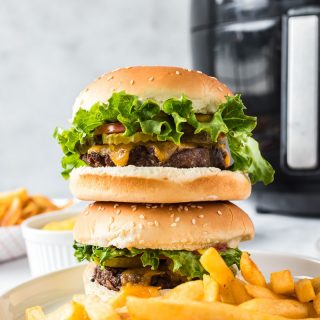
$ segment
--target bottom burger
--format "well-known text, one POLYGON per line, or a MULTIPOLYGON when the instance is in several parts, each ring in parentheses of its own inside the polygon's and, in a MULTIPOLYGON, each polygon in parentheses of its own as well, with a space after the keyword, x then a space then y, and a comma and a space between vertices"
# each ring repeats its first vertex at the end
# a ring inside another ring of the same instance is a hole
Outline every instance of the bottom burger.
POLYGON ((234 204, 227 202, 219 202, 165 205, 100 203, 98 202, 88 206, 77 221, 74 230, 74 242, 75 255, 79 261, 87 260, 91 262, 87 268, 84 275, 85 290, 87 294, 95 294, 106 300, 117 293, 123 286, 130 285, 151 286, 163 289, 170 289, 182 283, 202 278, 207 272, 199 261, 204 248, 215 247, 228 266, 235 272, 239 268, 241 252, 238 248, 239 242, 252 239, 254 235, 254 227, 248 215, 234 204))

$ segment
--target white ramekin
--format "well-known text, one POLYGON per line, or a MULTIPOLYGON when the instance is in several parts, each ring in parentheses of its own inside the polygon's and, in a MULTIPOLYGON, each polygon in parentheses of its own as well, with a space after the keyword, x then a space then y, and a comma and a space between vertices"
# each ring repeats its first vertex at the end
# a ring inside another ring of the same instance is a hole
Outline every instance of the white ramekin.
POLYGON ((53 221, 59 221, 71 218, 80 214, 80 210, 72 208, 50 213, 41 214, 25 220, 22 224, 22 231, 26 244, 28 259, 32 277, 37 276, 57 270, 79 264, 76 260, 73 254, 73 235, 72 231, 50 231, 41 229, 46 223, 53 221))

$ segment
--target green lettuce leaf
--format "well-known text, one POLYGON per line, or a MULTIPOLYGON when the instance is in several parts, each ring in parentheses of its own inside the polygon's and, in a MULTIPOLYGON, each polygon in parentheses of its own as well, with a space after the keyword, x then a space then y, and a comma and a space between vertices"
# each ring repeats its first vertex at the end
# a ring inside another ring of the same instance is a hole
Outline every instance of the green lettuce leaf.
MULTIPOLYGON (((182 250, 163 250, 141 249, 134 248, 126 249, 120 249, 113 247, 102 247, 86 245, 76 242, 75 241, 73 246, 75 250, 74 254, 78 261, 94 261, 102 267, 104 266, 104 262, 110 259, 121 257, 132 257, 139 256, 144 267, 150 266, 152 270, 158 270, 161 255, 171 259, 172 263, 172 271, 180 274, 186 277, 190 280, 199 278, 201 279, 206 272, 200 262, 200 255, 190 251, 182 250)), ((240 267, 241 250, 237 249, 233 249, 229 248, 224 251, 220 252, 221 256, 229 267, 235 264, 240 267)))
POLYGON ((127 94, 123 92, 113 93, 107 103, 98 102, 92 106, 90 110, 79 109, 73 118, 72 127, 68 130, 56 129, 54 135, 61 147, 64 154, 62 161, 63 175, 66 179, 74 168, 87 165, 80 157, 94 143, 94 130, 104 123, 121 122, 126 129, 122 136, 129 137, 140 131, 159 141, 171 141, 179 145, 184 132, 184 127, 187 123, 193 129, 195 134, 205 132, 210 136, 212 143, 217 142, 219 135, 223 134, 227 136, 230 152, 234 162, 230 169, 234 171, 238 170, 249 174, 252 184, 261 181, 266 184, 273 182, 274 171, 271 165, 261 155, 258 144, 252 137, 252 131, 255 127, 257 122, 255 117, 244 115, 245 108, 239 95, 232 97, 226 97, 226 102, 219 105, 211 120, 207 122, 198 121, 192 107, 192 102, 183 95, 180 99, 174 98, 166 100, 161 106, 156 102, 150 99, 141 102, 137 96, 127 94))

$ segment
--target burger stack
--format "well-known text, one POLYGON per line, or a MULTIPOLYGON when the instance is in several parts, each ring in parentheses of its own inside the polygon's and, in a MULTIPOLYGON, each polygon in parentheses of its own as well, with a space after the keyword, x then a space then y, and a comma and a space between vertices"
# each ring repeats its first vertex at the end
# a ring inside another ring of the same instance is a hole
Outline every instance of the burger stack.
POLYGON ((201 250, 212 247, 216 248, 231 268, 236 267, 241 255, 238 245, 240 241, 252 239, 254 232, 252 222, 245 212, 227 200, 243 200, 250 195, 252 182, 261 181, 267 184, 273 180, 273 169, 261 155, 257 143, 250 135, 256 124, 256 118, 245 115, 240 95, 235 95, 221 82, 200 72, 174 67, 128 67, 105 74, 86 87, 80 94, 75 103, 71 128, 67 130, 57 129, 54 133, 64 153, 62 161, 63 175, 70 178, 70 189, 74 196, 82 200, 93 201, 84 211, 77 222, 74 231, 74 242, 75 255, 78 259, 91 261, 84 275, 86 293, 94 293, 106 299, 113 295, 123 287, 133 285, 151 288, 170 289, 184 282, 202 278, 205 272, 200 262, 201 250))

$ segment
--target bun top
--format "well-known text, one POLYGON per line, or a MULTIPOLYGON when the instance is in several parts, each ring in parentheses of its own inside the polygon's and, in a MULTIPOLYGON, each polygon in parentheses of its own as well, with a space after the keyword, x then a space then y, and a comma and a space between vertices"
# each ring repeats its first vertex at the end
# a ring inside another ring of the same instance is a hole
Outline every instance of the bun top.
POLYGON ((74 230, 74 239, 83 244, 94 245, 104 247, 114 246, 118 248, 128 248, 133 247, 143 249, 184 250, 194 250, 206 248, 221 243, 225 243, 230 247, 237 247, 240 241, 253 239, 254 231, 252 222, 246 213, 230 202, 213 202, 164 205, 133 204, 123 203, 119 204, 110 202, 97 202, 87 207, 77 220, 74 230))
POLYGON ((73 109, 74 115, 79 108, 90 109, 93 104, 99 101, 106 102, 114 92, 124 91, 129 94, 138 95, 142 100, 150 98, 156 101, 161 105, 165 100, 173 97, 178 98, 184 95, 193 102, 193 108, 196 113, 210 114, 215 112, 219 104, 225 101, 225 96, 232 96, 232 93, 227 86, 220 82, 215 78, 207 75, 199 71, 195 71, 178 67, 152 66, 134 66, 115 70, 109 73, 106 73, 87 86, 80 94, 76 100, 73 109))

